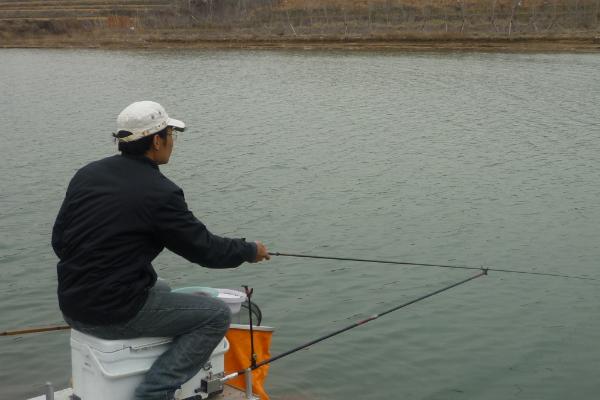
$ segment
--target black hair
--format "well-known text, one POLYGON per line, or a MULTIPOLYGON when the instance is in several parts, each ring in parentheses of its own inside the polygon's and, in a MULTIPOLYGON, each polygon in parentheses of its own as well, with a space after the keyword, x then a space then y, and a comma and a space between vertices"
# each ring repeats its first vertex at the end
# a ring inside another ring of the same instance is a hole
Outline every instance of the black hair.
MULTIPOLYGON (((118 150, 124 154, 135 155, 144 155, 151 147, 154 135, 158 135, 161 139, 166 140, 168 127, 167 127, 162 130, 153 134, 134 141, 126 142, 118 141, 118 150)), ((131 133, 127 131, 120 131, 115 135, 114 135, 117 139, 129 136, 131 133)))

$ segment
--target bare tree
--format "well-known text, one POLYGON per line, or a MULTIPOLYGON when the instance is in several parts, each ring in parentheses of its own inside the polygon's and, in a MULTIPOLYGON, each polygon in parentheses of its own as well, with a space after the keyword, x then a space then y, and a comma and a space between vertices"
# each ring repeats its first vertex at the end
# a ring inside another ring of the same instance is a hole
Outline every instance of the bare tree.
POLYGON ((212 22, 214 14, 214 5, 213 0, 206 0, 207 8, 207 20, 210 22, 212 22))
POLYGON ((465 0, 459 0, 460 4, 460 8, 462 20, 462 23, 460 28, 460 32, 463 33, 466 23, 466 10, 465 0))
POLYGON ((386 0, 386 22, 388 26, 390 25, 390 21, 391 5, 391 0, 386 0))
POLYGON ((348 20, 347 11, 345 6, 342 6, 342 9, 344 21, 344 39, 346 39, 348 35, 348 20))
POLYGON ((445 32, 448 33, 448 13, 448 9, 446 5, 443 5, 443 12, 444 20, 445 32))
POLYGON ((521 0, 513 0, 513 3, 511 9, 511 14, 509 22, 508 31, 508 35, 510 38, 514 24, 516 11, 519 6, 520 6, 521 2, 521 0))
POLYGON ((288 11, 287 7, 285 11, 288 24, 291 29, 292 32, 294 36, 297 36, 296 32, 290 19, 289 10, 288 11))
POLYGON ((547 31, 551 30, 556 23, 557 19, 557 14, 558 0, 554 0, 553 5, 553 15, 551 19, 551 21, 549 25, 546 29, 547 31))
POLYGON ((496 24, 495 13, 496 8, 497 0, 492 0, 491 10, 491 14, 490 21, 492 25, 496 32, 498 32, 498 28, 496 24))
POLYGON ((368 21, 368 27, 371 32, 372 32, 372 17, 373 9, 372 11, 373 5, 371 1, 368 1, 367 3, 368 21))
POLYGON ((421 4, 422 4, 422 10, 421 8, 422 14, 422 18, 421 31, 424 31, 427 23, 428 18, 428 14, 430 7, 429 1, 427 1, 423 0, 421 4))
POLYGON ((244 0, 238 0, 238 17, 241 18, 241 17, 246 15, 246 1, 244 0))
POLYGON ((536 33, 537 31, 538 33, 538 28, 536 22, 536 5, 534 1, 530 2, 530 8, 531 12, 530 17, 530 25, 532 25, 536 33))

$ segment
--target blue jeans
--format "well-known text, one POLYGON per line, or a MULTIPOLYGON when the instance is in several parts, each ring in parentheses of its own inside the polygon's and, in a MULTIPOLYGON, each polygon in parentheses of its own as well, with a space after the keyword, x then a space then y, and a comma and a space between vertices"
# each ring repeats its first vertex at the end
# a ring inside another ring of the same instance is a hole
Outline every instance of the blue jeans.
POLYGON ((135 400, 171 400, 176 389, 195 375, 209 359, 212 352, 225 335, 231 320, 230 308, 222 301, 212 297, 170 292, 170 287, 160 279, 155 286, 151 288, 146 302, 138 314, 128 321, 114 325, 100 326, 85 324, 65 317, 66 322, 75 329, 87 334, 108 340, 125 339, 144 337, 174 337, 173 341, 169 349, 155 361, 135 391, 135 400))

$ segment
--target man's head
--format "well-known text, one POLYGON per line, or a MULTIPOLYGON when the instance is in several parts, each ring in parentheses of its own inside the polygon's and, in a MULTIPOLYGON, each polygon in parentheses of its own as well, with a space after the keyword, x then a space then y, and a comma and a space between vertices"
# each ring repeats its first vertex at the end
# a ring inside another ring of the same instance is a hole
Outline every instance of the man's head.
POLYGON ((169 160, 172 151, 175 131, 184 131, 185 125, 182 121, 170 118, 163 107, 157 103, 149 101, 141 101, 130 104, 117 117, 118 132, 114 135, 118 141, 119 150, 125 154, 140 155, 144 155, 153 160, 158 164, 166 164, 169 160))

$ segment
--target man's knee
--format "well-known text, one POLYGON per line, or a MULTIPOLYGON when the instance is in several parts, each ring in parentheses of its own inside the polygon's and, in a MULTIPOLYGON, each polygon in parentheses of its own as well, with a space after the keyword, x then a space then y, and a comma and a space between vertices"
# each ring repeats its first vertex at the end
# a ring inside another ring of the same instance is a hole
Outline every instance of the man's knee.
POLYGON ((218 307, 219 314, 217 318, 218 324, 221 329, 222 329, 223 333, 224 334, 228 329, 230 325, 232 318, 231 311, 229 307, 225 302, 221 301, 218 302, 221 303, 219 309, 218 307))
POLYGON ((220 334, 224 336, 228 329, 232 319, 230 307, 226 303, 218 299, 212 298, 208 300, 210 304, 205 304, 205 307, 201 311, 200 319, 198 320, 199 324, 194 327, 194 330, 204 331, 207 329, 220 334))

